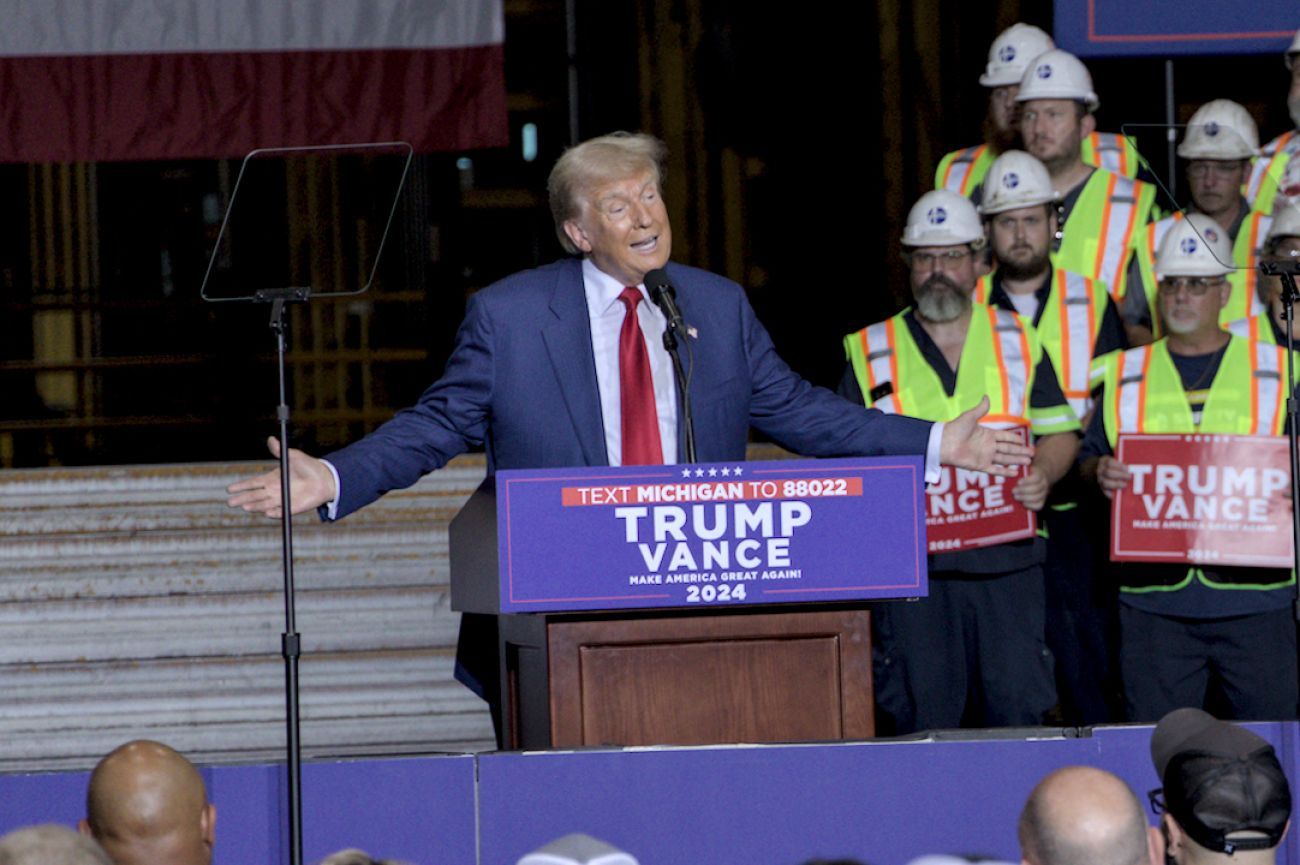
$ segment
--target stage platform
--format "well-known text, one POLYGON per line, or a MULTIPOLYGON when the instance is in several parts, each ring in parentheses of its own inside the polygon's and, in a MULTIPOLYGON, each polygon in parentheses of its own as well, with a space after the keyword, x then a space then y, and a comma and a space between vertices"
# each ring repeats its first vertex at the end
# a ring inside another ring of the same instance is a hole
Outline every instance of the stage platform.
MULTIPOLYGON (((1159 785, 1149 759, 1150 726, 1121 726, 1079 730, 1041 729, 955 732, 925 739, 832 744, 490 753, 309 761, 304 767, 304 846, 309 862, 348 845, 422 865, 512 865, 522 854, 568 832, 586 831, 634 854, 643 865, 795 865, 813 857, 851 857, 876 865, 899 865, 927 852, 976 853, 1018 863, 1015 823, 1024 800, 1037 780, 1053 769, 1070 764, 1096 765, 1122 776, 1145 802, 1146 791, 1159 785)), ((271 863, 284 861, 283 770, 266 764, 216 766, 202 770, 219 813, 216 863, 271 863)), ((82 814, 87 772, 0 775, 0 831, 35 822, 74 823, 82 814)), ((1274 744, 1294 785, 1300 754, 1300 724, 1249 725, 1274 744)), ((1300 865, 1300 834, 1289 833, 1278 863, 1300 865)))

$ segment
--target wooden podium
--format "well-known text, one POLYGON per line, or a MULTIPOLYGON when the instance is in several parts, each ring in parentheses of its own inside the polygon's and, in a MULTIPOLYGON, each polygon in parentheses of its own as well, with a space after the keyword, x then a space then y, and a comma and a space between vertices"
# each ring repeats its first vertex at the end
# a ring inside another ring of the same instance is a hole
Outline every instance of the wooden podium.
MULTIPOLYGON (((629 746, 826 741, 867 738, 874 735, 869 615, 864 600, 835 595, 832 603, 753 603, 689 608, 552 610, 520 614, 506 609, 496 487, 489 477, 452 522, 450 533, 452 608, 497 616, 503 734, 505 747, 531 749, 589 746, 629 746)), ((530 530, 526 523, 510 525, 516 535, 530 530)))

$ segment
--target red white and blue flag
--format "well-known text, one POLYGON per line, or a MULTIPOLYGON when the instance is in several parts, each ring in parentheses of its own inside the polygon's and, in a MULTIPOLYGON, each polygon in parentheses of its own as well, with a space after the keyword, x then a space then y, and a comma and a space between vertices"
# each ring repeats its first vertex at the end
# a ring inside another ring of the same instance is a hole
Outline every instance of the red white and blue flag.
POLYGON ((507 142, 503 56, 503 0, 0 0, 0 161, 37 162, 237 157, 255 148, 405 139, 422 152, 504 146, 507 142))

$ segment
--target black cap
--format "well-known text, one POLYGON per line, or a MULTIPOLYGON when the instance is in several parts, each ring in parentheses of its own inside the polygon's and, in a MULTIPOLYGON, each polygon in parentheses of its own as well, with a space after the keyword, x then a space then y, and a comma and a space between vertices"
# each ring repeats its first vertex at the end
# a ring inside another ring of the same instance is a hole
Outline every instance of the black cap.
POLYGON ((1218 720, 1200 709, 1185 708, 1172 711, 1159 721, 1151 739, 1152 758, 1162 782, 1167 810, 1194 841, 1211 851, 1231 853, 1236 850, 1271 849, 1279 843, 1290 816, 1292 803, 1289 785, 1272 746, 1261 737, 1241 727, 1218 720), (1228 837, 1246 830, 1261 833, 1264 837, 1228 837))

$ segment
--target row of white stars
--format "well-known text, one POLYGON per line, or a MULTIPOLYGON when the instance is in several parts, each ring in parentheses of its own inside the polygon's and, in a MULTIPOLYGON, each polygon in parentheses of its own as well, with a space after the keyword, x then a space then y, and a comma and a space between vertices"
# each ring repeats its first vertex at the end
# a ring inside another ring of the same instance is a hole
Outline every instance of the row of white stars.
POLYGON ((743 467, 737 467, 733 468, 727 467, 720 469, 710 467, 709 469, 699 468, 686 468, 682 469, 682 477, 688 478, 693 475, 696 477, 715 477, 720 474, 724 477, 728 477, 733 475, 740 476, 743 474, 743 467))

